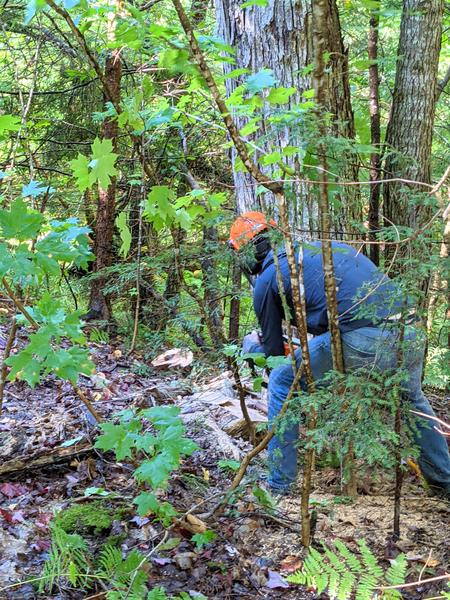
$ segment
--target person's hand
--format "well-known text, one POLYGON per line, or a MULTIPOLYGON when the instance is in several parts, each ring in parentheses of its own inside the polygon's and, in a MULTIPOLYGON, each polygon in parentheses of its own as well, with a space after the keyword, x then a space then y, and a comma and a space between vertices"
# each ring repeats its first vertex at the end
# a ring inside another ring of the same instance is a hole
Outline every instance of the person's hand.
POLYGON ((248 334, 243 338, 242 347, 243 353, 250 353, 256 351, 254 348, 261 345, 261 341, 259 333, 257 331, 253 331, 248 334))

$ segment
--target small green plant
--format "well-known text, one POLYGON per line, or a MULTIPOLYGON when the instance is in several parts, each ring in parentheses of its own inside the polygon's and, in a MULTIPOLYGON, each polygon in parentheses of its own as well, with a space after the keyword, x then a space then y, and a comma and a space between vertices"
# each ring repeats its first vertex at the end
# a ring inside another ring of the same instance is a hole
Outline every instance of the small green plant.
POLYGON ((103 331, 95 327, 90 330, 89 334, 89 338, 91 342, 95 343, 104 344, 108 344, 109 342, 109 335, 107 331, 103 331))
POLYGON ((336 540, 331 548, 323 543, 324 554, 311 547, 306 558, 302 570, 286 578, 289 582, 314 588, 318 596, 326 591, 331 600, 347 600, 353 597, 357 600, 371 600, 377 598, 383 598, 387 600, 397 600, 402 597, 399 591, 395 589, 381 589, 387 586, 401 585, 405 582, 407 562, 403 554, 398 555, 387 570, 384 570, 363 539, 358 541, 360 558, 346 547, 340 540, 336 540))
POLYGON ((235 472, 240 468, 240 464, 238 461, 229 459, 227 460, 223 459, 225 460, 219 460, 217 464, 220 469, 235 472))
POLYGON ((177 513, 169 502, 160 502, 153 492, 166 488, 171 473, 179 467, 182 457, 188 456, 197 449, 197 445, 191 440, 184 436, 185 428, 179 416, 179 408, 174 406, 161 406, 142 410, 136 413, 131 410, 125 410, 120 413, 118 424, 106 423, 101 425, 102 433, 94 446, 105 451, 114 450, 118 462, 128 458, 140 463, 133 473, 137 481, 148 486, 152 491, 143 491, 134 500, 139 516, 151 513, 166 526, 170 524, 171 520, 177 513), (153 433, 144 429, 144 422, 151 423, 154 429, 153 433))
POLYGON ((71 534, 67 533, 60 527, 54 524, 51 528, 52 540, 51 549, 43 568, 42 575, 38 588, 39 592, 51 591, 56 583, 62 578, 68 579, 73 586, 78 586, 83 588, 89 585, 89 576, 91 572, 91 555, 88 549, 86 541, 79 534, 71 534))
MULTIPOLYGON (((52 545, 41 576, 38 587, 39 593, 51 593, 57 583, 65 579, 73 586, 84 590, 91 589, 96 583, 101 582, 109 587, 105 593, 107 600, 170 600, 162 586, 148 590, 148 573, 150 566, 147 557, 134 549, 125 557, 120 549, 116 545, 109 543, 104 544, 95 558, 89 551, 86 542, 79 534, 69 534, 54 523, 51 528, 52 540, 52 545)), ((206 532, 197 539, 197 548, 201 548, 214 538, 215 534, 206 532)), ((208 600, 201 594, 190 595, 182 592, 172 600, 190 600, 195 597, 199 600, 208 600)))
POLYGON ((43 214, 27 206, 26 198, 52 193, 53 189, 32 181, 22 189, 22 197, 13 201, 8 209, 0 209, 0 291, 12 300, 19 314, 16 319, 19 324, 33 327, 25 347, 4 361, 10 368, 8 380, 23 380, 34 387, 41 379, 50 373, 75 385, 80 374, 89 375, 94 370, 81 328, 80 310, 67 314, 63 305, 47 291, 41 292, 50 277, 59 276, 70 265, 85 269, 92 258, 88 242, 89 228, 80 226, 77 219, 68 219, 64 221, 48 220, 43 214))

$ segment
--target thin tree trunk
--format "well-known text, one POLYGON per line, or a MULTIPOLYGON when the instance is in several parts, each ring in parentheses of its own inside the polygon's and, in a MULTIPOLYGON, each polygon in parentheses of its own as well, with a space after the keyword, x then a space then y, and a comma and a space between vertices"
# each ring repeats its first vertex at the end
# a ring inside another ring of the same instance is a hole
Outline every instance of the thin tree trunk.
MULTIPOLYGON (((328 192, 328 177, 327 150, 324 142, 319 140, 317 149, 321 171, 319 185, 319 197, 318 201, 320 226, 322 241, 322 253, 324 273, 325 295, 326 293, 328 322, 331 338, 331 347, 333 367, 336 371, 344 373, 344 366, 341 337, 339 326, 336 286, 334 271, 332 247, 330 239, 331 222, 328 192)), ((315 67, 313 77, 313 82, 318 109, 317 114, 318 118, 319 136, 323 141, 327 133, 327 128, 320 114, 326 104, 327 94, 332 93, 330 89, 329 78, 325 70, 325 55, 327 48, 328 27, 327 26, 328 0, 313 0, 313 30, 315 67)), ((353 453, 351 448, 346 459, 346 464, 349 476, 346 486, 346 493, 351 496, 356 495, 356 486, 353 465, 353 453)))
MULTIPOLYGON (((437 73, 441 41, 443 9, 443 0, 404 0, 397 57, 398 61, 391 114, 386 135, 386 145, 389 152, 385 162, 386 175, 390 178, 400 177, 426 183, 430 183, 431 173, 431 149, 437 92, 437 73)), ((410 201, 411 195, 415 190, 410 186, 406 191, 400 183, 394 182, 383 185, 384 211, 387 226, 394 224, 417 229, 429 213, 430 207, 416 205, 410 201)), ((392 255, 392 246, 387 246, 386 256, 389 260, 392 255)))
POLYGON ((229 326, 228 335, 229 343, 237 343, 239 339, 240 313, 240 297, 242 273, 239 265, 235 261, 232 266, 232 274, 231 278, 232 288, 232 297, 230 302, 229 319, 229 326))
MULTIPOLYGON (((98 193, 98 201, 94 236, 95 234, 94 249, 95 258, 94 272, 98 273, 110 266, 112 262, 116 191, 116 178, 112 177, 111 182, 106 190, 99 188, 98 193)), ((98 318, 109 321, 112 317, 110 296, 103 292, 108 278, 99 276, 92 280, 90 294, 88 315, 92 318, 98 318)), ((104 75, 109 90, 113 97, 111 100, 118 105, 121 95, 120 91, 122 71, 120 48, 108 53, 105 64, 104 75)), ((106 119, 103 125, 102 132, 103 139, 112 139, 113 151, 117 151, 117 142, 118 128, 117 119, 106 119)), ((116 14, 112 15, 109 25, 108 39, 113 39, 116 26, 116 14)), ((116 0, 116 9, 120 9, 122 0, 116 0)))
MULTIPOLYGON (((368 40, 368 57, 370 62, 369 69, 369 89, 370 97, 369 106, 371 129, 371 145, 377 148, 376 152, 371 153, 370 158, 370 168, 369 177, 371 182, 375 182, 380 179, 381 157, 381 139, 380 116, 379 93, 378 47, 379 29, 379 0, 377 0, 378 6, 373 10, 370 18, 368 40)), ((373 183, 370 188, 368 219, 369 231, 369 241, 376 241, 377 237, 375 233, 379 228, 379 207, 380 191, 381 185, 378 183, 373 183)), ((375 243, 370 245, 369 255, 371 260, 378 266, 379 264, 379 244, 375 243)))

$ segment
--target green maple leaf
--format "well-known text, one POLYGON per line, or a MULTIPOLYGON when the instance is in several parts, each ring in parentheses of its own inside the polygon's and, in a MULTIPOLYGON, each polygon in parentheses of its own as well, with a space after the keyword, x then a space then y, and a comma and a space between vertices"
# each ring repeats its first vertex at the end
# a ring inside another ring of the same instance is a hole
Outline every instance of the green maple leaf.
POLYGON ((161 488, 167 481, 171 471, 178 466, 179 462, 168 453, 164 451, 150 460, 143 461, 139 467, 135 470, 134 475, 137 480, 149 483, 153 489, 161 488))
POLYGON ((128 428, 123 425, 115 425, 111 423, 104 423, 100 426, 103 432, 103 433, 98 439, 95 444, 95 447, 105 451, 112 450, 114 449, 118 460, 122 460, 125 458, 132 456, 132 449, 134 445, 134 441, 133 437, 129 435, 128 428))
POLYGON ((77 183, 80 192, 84 192, 90 185, 89 166, 89 161, 87 157, 81 154, 78 154, 78 157, 70 162, 70 166, 77 183))
POLYGON ((149 409, 146 409, 142 411, 143 416, 147 418, 157 427, 175 425, 181 422, 179 417, 180 411, 179 407, 173 406, 156 406, 149 409))
POLYGON ((0 209, 0 226, 2 233, 2 237, 9 239, 15 239, 20 241, 31 240, 37 237, 41 229, 41 227, 45 219, 43 215, 38 212, 28 208, 26 203, 21 199, 17 199, 11 205, 9 210, 0 209))
POLYGON ((191 539, 196 544, 196 548, 199 550, 215 539, 216 539, 217 535, 212 531, 211 530, 207 530, 203 533, 195 534, 191 539))
POLYGON ((17 354, 8 358, 5 363, 12 368, 8 376, 8 380, 11 381, 18 379, 26 381, 33 388, 39 381, 42 367, 42 363, 35 359, 32 354, 26 349, 17 354))
POLYGON ((271 104, 284 104, 288 102, 290 97, 297 91, 295 87, 286 88, 284 87, 280 87, 278 88, 272 88, 269 93, 267 97, 267 101, 271 104))
POLYGON ((91 185, 96 181, 98 181, 100 187, 105 190, 107 189, 111 182, 111 177, 117 175, 117 171, 114 165, 118 155, 113 152, 112 140, 108 139, 101 140, 97 137, 92 144, 92 159, 89 165, 91 169, 89 176, 89 180, 91 185))
POLYGON ((148 492, 143 492, 133 499, 133 503, 137 505, 137 511, 138 515, 142 517, 149 513, 156 513, 158 509, 159 503, 156 497, 152 493, 148 492))
POLYGON ((4 131, 18 131, 20 128, 20 118, 13 115, 8 114, 4 115, 0 115, 0 134, 4 131))
POLYGON ((263 69, 258 72, 248 77, 246 81, 245 86, 248 91, 253 94, 257 93, 263 90, 263 89, 272 87, 276 84, 276 80, 273 76, 272 70, 268 69, 263 69))
POLYGON ((44 364, 47 373, 54 372, 59 377, 70 381, 75 385, 80 374, 91 375, 94 367, 89 357, 88 350, 77 347, 72 347, 67 350, 61 349, 55 351, 51 350, 48 354, 44 364))

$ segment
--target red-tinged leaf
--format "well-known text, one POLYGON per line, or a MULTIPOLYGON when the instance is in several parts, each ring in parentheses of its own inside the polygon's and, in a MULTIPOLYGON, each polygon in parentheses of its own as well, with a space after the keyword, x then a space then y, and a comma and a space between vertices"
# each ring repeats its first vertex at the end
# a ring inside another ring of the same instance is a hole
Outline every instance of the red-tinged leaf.
POLYGON ((279 566, 281 571, 288 573, 294 573, 302 568, 303 562, 299 557, 293 555, 289 555, 284 558, 281 562, 279 566))
POLYGON ((50 550, 51 544, 50 540, 39 540, 39 539, 34 543, 32 544, 31 548, 36 551, 39 552, 46 552, 50 550))
POLYGON ((41 513, 38 518, 39 519, 35 522, 35 526, 41 531, 46 532, 48 531, 48 524, 54 515, 51 513, 41 513))
POLYGON ((3 483, 5 484, 0 485, 0 492, 8 498, 12 498, 20 496, 24 494, 28 491, 25 487, 19 484, 3 483))
POLYGON ((25 521, 23 514, 23 511, 19 510, 15 511, 11 511, 4 509, 0 508, 0 516, 8 523, 14 524, 25 521))

